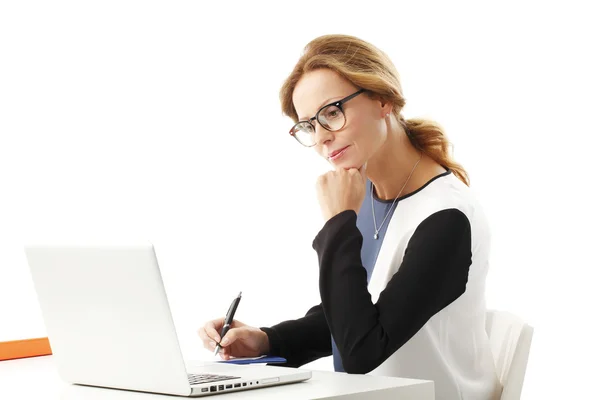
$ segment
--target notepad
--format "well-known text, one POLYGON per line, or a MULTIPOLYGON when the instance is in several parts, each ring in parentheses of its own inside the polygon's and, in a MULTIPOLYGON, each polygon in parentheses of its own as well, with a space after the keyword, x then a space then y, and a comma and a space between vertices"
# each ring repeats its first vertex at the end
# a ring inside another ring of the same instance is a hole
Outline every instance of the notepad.
POLYGON ((257 357, 248 357, 232 358, 228 360, 223 360, 217 361, 221 363, 238 364, 245 364, 268 363, 268 364, 275 363, 284 363, 287 361, 285 358, 273 356, 264 355, 257 357))

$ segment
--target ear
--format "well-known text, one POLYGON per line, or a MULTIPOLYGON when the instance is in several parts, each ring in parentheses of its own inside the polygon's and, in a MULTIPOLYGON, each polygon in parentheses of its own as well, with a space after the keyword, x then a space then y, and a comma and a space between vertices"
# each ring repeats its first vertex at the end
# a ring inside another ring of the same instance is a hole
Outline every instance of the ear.
POLYGON ((380 114, 382 118, 385 118, 387 115, 392 113, 392 109, 393 109, 392 103, 384 100, 380 100, 379 102, 380 106, 380 114))

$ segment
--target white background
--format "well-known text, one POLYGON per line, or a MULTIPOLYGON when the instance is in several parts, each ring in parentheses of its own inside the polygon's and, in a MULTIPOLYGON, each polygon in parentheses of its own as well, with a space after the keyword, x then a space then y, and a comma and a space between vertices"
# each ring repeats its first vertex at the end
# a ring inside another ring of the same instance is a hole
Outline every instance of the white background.
MULTIPOLYGON (((151 240, 155 245, 184 353, 191 358, 205 356, 195 332, 207 319, 221 316, 239 290, 245 292, 237 316, 249 325, 266 326, 303 315, 310 306, 319 303, 316 256, 310 244, 323 223, 315 197, 314 182, 329 166, 286 134, 292 122, 280 114, 278 89, 311 38, 328 33, 346 33, 368 40, 387 53, 398 68, 407 100, 404 116, 433 118, 443 125, 455 147, 455 156, 471 174, 472 186, 487 211, 494 234, 492 266, 488 282, 488 307, 513 311, 536 327, 522 398, 574 397, 595 391, 600 353, 596 305, 600 303, 597 286, 598 180, 594 160, 598 147, 599 78, 597 14, 589 4, 572 2, 504 2, 493 4, 454 2, 248 2, 150 1, 54 2, 2 1, 0 5, 0 340, 46 336, 22 249, 27 240, 83 238, 133 238, 151 240)), ((330 358, 313 364, 315 368, 331 369, 330 358)))

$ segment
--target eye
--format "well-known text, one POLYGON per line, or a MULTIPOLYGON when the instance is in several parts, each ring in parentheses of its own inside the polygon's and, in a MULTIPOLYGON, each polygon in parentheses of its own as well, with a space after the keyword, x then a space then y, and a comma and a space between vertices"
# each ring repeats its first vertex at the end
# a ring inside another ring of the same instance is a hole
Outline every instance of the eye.
POLYGON ((334 120, 340 118, 342 114, 340 109, 338 107, 334 106, 330 106, 323 110, 321 114, 324 119, 329 121, 334 120))
POLYGON ((314 131, 313 126, 309 123, 305 122, 300 124, 296 127, 296 131, 308 134, 312 134, 314 131))

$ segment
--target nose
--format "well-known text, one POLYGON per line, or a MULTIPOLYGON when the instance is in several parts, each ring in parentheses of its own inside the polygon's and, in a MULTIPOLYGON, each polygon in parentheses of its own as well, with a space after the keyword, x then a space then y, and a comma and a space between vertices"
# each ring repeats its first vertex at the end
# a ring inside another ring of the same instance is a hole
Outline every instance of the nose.
POLYGON ((334 138, 334 133, 324 128, 318 123, 316 123, 315 130, 315 141, 316 145, 322 146, 322 145, 330 143, 334 138))

